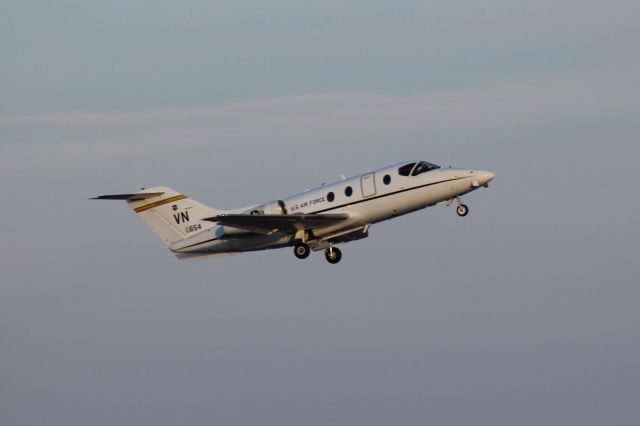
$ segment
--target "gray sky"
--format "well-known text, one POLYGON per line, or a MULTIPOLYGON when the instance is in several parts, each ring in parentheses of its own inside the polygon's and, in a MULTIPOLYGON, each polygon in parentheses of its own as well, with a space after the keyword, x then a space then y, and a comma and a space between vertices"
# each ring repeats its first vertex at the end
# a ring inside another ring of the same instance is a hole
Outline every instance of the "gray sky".
POLYGON ((635 425, 640 414, 640 333, 637 197, 640 118, 638 2, 626 1, 452 2, 276 1, 93 2, 83 1, 5 3, 0 18, 0 221, 0 422, 4 425, 508 425, 635 425), (403 159, 422 159, 444 165, 489 169, 498 175, 491 187, 466 196, 471 215, 459 219, 452 208, 439 206, 372 227, 370 239, 344 245, 342 263, 332 267, 317 253, 302 263, 287 249, 197 262, 178 262, 123 204, 86 201, 89 196, 167 184, 213 207, 228 208, 279 198, 319 184, 403 159))

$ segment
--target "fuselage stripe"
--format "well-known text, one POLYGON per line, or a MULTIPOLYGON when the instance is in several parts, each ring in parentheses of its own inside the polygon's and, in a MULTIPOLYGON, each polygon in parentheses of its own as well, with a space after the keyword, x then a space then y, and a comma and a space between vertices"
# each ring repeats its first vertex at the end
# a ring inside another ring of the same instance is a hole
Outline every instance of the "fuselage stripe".
POLYGON ((357 201, 351 202, 336 206, 312 212, 306 214, 315 214, 322 213, 333 210, 377 199, 386 197, 413 190, 435 185, 452 181, 455 181, 467 178, 468 177, 458 177, 456 178, 448 179, 440 181, 403 189, 389 193, 371 197, 361 199, 357 201))
POLYGON ((162 200, 161 200, 144 205, 134 209, 135 212, 138 213, 157 207, 162 205, 180 200, 187 198, 187 196, 185 195, 178 195, 162 200))

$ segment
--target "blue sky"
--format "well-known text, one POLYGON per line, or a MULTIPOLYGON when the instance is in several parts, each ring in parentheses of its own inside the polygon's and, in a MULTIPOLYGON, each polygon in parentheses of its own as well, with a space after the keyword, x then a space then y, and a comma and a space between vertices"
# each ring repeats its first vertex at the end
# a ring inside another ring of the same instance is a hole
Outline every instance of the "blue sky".
POLYGON ((0 15, 0 195, 3 220, 0 225, 0 411, 3 425, 221 424, 308 425, 468 424, 483 425, 631 425, 637 423, 639 290, 637 196, 640 114, 640 58, 637 1, 498 2, 411 2, 350 1, 8 2, 0 15), (217 208, 232 208, 283 197, 318 184, 405 159, 422 159, 440 164, 491 170, 498 174, 491 187, 465 197, 471 214, 462 220, 442 205, 373 227, 369 239, 344 245, 342 263, 331 267, 318 255, 301 262, 287 249, 200 262, 178 262, 123 204, 88 202, 87 197, 165 184, 217 208))
POLYGON ((22 113, 88 110, 131 110, 199 106, 266 97, 345 91, 410 94, 512 83, 534 78, 552 78, 557 73, 581 73, 607 65, 619 66, 637 60, 637 48, 633 42, 638 7, 632 2, 597 2, 585 1, 538 2, 528 5, 504 1, 476 2, 400 2, 393 5, 377 1, 325 2, 277 1, 271 2, 69 2, 15 2, 6 6, 2 16, 3 82, 2 113, 22 113))

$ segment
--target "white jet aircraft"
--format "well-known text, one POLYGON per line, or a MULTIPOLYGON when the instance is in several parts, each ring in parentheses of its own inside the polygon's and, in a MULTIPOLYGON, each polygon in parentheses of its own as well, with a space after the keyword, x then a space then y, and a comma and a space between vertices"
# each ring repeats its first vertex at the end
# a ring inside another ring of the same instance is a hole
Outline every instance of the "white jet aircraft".
POLYGON ((456 199, 458 216, 466 216, 469 210, 459 197, 488 184, 496 175, 487 171, 445 168, 424 161, 399 163, 305 191, 290 197, 236 210, 224 211, 208 207, 170 188, 161 186, 141 190, 134 193, 99 196, 93 199, 125 200, 147 225, 168 247, 179 258, 200 258, 243 252, 294 246, 294 255, 300 259, 308 257, 311 251, 325 250, 326 260, 334 265, 342 259, 341 251, 334 245, 368 237, 370 225, 447 201, 450 206, 456 199))

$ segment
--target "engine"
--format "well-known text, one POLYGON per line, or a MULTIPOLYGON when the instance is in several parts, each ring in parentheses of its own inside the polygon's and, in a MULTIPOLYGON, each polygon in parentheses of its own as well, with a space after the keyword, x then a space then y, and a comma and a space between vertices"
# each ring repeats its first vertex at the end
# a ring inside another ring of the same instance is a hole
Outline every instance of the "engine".
MULTIPOLYGON (((285 203, 281 200, 276 200, 257 206, 243 212, 241 214, 262 215, 286 215, 287 211, 285 203)), ((230 235, 245 234, 251 232, 244 229, 237 228, 229 226, 222 227, 224 235, 230 235)))
POLYGON ((254 207, 243 213, 247 214, 264 215, 274 214, 277 215, 283 215, 287 214, 285 203, 281 199, 276 201, 272 201, 256 207, 254 207))

